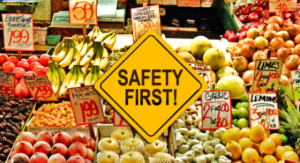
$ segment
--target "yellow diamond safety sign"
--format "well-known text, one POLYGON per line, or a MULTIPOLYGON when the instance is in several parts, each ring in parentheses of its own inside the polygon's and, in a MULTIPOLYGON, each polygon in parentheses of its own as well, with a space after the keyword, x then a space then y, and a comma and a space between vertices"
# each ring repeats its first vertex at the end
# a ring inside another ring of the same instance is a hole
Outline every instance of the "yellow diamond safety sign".
POLYGON ((154 30, 149 30, 99 79, 95 84, 94 87, 116 110, 135 130, 149 142, 153 142, 202 94, 206 90, 207 86, 206 82, 171 48, 154 30))

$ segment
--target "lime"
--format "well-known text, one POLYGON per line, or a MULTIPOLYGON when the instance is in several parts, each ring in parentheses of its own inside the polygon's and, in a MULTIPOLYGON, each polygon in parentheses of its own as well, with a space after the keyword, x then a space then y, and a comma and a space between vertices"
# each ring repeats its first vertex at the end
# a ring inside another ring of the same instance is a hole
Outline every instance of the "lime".
POLYGON ((278 133, 283 134, 287 133, 286 132, 284 128, 280 127, 278 131, 278 133))
POLYGON ((232 118, 235 119, 237 118, 237 114, 238 110, 236 109, 232 109, 232 118))
POLYGON ((238 119, 234 119, 232 122, 232 123, 236 128, 238 125, 238 119))
POLYGON ((241 101, 244 102, 248 102, 248 94, 243 94, 241 98, 241 101))
POLYGON ((249 126, 249 123, 247 119, 243 118, 238 120, 237 127, 241 129, 245 128, 249 126))
POLYGON ((242 102, 240 105, 240 107, 244 107, 245 108, 248 110, 249 110, 249 106, 248 102, 242 102))
POLYGON ((235 106, 236 109, 239 109, 242 102, 238 102, 235 106))
POLYGON ((241 118, 239 119, 244 118, 249 119, 249 112, 246 108, 242 107, 241 106, 238 110, 237 114, 238 118, 241 118))
POLYGON ((288 141, 288 137, 286 135, 282 134, 280 134, 282 138, 282 145, 288 145, 289 144, 288 141))

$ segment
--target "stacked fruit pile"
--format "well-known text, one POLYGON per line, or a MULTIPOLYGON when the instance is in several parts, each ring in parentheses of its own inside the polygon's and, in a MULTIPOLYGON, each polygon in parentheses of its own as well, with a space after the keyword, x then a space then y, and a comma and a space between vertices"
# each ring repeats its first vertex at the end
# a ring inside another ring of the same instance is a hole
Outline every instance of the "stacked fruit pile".
POLYGON ((21 99, 19 100, 1 101, 0 104, 0 133, 1 137, 0 142, 0 162, 2 163, 6 160, 8 155, 10 152, 15 140, 21 131, 22 130, 22 126, 27 120, 30 115, 31 112, 34 104, 33 101, 30 101, 25 99, 21 99))
POLYGON ((15 144, 14 151, 10 154, 11 159, 7 162, 12 163, 65 163, 92 163, 94 159, 94 154, 96 143, 94 139, 90 138, 85 134, 81 132, 75 132, 70 138, 70 135, 64 132, 60 132, 56 133, 53 137, 49 132, 43 131, 36 136, 29 132, 24 132, 19 136, 18 143, 15 144))
POLYGON ((245 127, 250 127, 249 122, 249 109, 248 98, 248 94, 244 94, 241 99, 242 102, 238 102, 232 110, 232 124, 240 129, 247 128, 245 127))

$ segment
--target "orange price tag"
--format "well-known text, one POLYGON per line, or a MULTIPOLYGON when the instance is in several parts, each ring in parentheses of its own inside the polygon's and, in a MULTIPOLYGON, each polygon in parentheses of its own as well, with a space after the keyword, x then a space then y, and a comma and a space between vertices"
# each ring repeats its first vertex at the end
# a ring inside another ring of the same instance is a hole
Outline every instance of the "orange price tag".
POLYGON ((97 15, 97 0, 69 0, 69 12, 70 24, 85 24, 96 25, 98 24, 97 15))
POLYGON ((1 71, 0 72, 0 94, 6 96, 6 95, 11 98, 14 98, 15 96, 15 75, 16 74, 7 72, 1 71))
POLYGON ((123 117, 121 117, 119 113, 118 113, 114 110, 113 116, 114 118, 113 117, 114 126, 123 127, 130 127, 128 123, 125 121, 123 117))
POLYGON ((37 76, 23 76, 23 77, 28 88, 31 96, 38 101, 59 101, 53 90, 50 82, 47 76, 45 75, 39 75, 37 76))
POLYGON ((269 2, 269 6, 270 12, 274 12, 281 11, 285 12, 290 11, 295 11, 297 7, 297 0, 270 0, 269 2))
POLYGON ((201 5, 201 0, 178 0, 178 6, 181 7, 200 7, 201 5))
POLYGON ((88 124, 101 123, 105 123, 105 119, 103 111, 101 102, 101 98, 98 93, 94 90, 93 86, 86 86, 84 87, 71 88, 69 90, 68 88, 69 96, 73 110, 75 116, 76 124, 79 125, 88 124))

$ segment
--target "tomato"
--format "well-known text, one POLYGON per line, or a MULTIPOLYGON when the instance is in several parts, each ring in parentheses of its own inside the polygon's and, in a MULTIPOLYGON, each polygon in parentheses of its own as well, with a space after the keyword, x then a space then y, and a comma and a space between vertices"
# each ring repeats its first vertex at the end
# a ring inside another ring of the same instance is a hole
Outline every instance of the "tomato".
POLYGON ((27 60, 23 59, 17 63, 17 67, 21 67, 24 68, 25 71, 28 71, 29 67, 29 62, 28 64, 27 60))
POLYGON ((30 56, 27 60, 27 61, 30 65, 32 62, 39 62, 39 58, 37 56, 33 55, 34 56, 30 56))
POLYGON ((33 73, 34 72, 38 75, 44 75, 48 72, 46 72, 44 66, 40 65, 38 65, 33 69, 33 73))
POLYGON ((14 83, 16 88, 16 85, 20 84, 19 83, 18 79, 16 77, 14 83))
POLYGON ((15 95, 19 98, 25 98, 29 95, 29 91, 25 83, 21 83, 17 85, 15 89, 15 95))
POLYGON ((50 59, 50 55, 46 54, 42 54, 40 57, 39 63, 40 61, 41 65, 46 66, 48 66, 48 63, 50 59))
POLYGON ((23 79, 22 77, 19 81, 19 85, 21 83, 25 83, 24 77, 23 79))
POLYGON ((33 76, 33 74, 36 75, 36 73, 32 71, 29 71, 25 72, 24 76, 33 76))
POLYGON ((15 72, 15 77, 19 79, 22 78, 25 73, 25 70, 21 67, 16 67, 13 71, 14 74, 15 72))
POLYGON ((8 61, 8 56, 5 54, 0 54, 0 65, 2 65, 6 62, 8 61))
POLYGON ((8 61, 12 62, 16 65, 19 61, 19 59, 18 58, 14 56, 10 56, 9 58, 8 56, 8 61))
POLYGON ((46 67, 44 68, 46 73, 48 72, 48 67, 46 67))
POLYGON ((31 62, 29 66, 29 71, 31 71, 38 65, 42 65, 38 62, 31 62))
POLYGON ((2 66, 3 70, 7 72, 12 72, 14 69, 15 68, 15 64, 9 61, 7 62, 5 62, 2 66))

